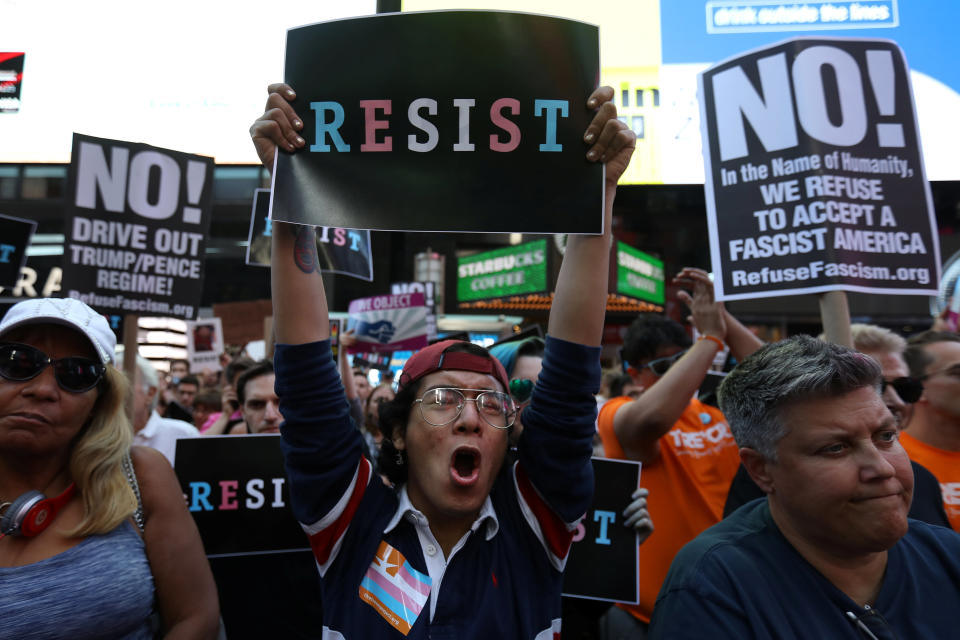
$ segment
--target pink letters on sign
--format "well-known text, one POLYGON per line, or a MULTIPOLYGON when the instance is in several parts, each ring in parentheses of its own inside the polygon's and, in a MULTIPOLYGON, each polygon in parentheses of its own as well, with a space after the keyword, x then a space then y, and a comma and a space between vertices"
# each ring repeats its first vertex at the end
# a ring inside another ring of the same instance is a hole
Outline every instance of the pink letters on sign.
POLYGON ((509 139, 505 142, 500 142, 498 135, 490 134, 490 149, 499 152, 510 152, 515 150, 519 146, 521 138, 521 134, 518 126, 513 122, 502 115, 503 108, 508 108, 512 115, 518 115, 520 104, 518 100, 513 98, 500 98, 491 105, 490 114, 491 122, 505 131, 509 134, 509 139))
POLYGON ((392 136, 384 136, 384 141, 380 143, 376 142, 376 130, 389 128, 389 120, 376 120, 376 110, 381 109, 385 115, 392 115, 392 100, 386 99, 379 100, 362 100, 358 103, 364 111, 365 127, 365 142, 361 144, 361 152, 376 151, 383 151, 388 152, 392 151, 392 136))
POLYGON ((221 487, 222 500, 219 509, 222 510, 237 510, 238 506, 236 498, 238 486, 238 481, 234 480, 222 480, 218 482, 221 487))

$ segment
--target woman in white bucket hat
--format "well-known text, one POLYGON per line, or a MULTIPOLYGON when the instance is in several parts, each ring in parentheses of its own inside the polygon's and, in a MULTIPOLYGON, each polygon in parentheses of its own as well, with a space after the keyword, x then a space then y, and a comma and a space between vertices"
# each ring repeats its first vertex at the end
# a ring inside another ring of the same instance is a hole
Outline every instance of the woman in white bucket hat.
POLYGON ((131 448, 132 429, 123 407, 130 385, 113 364, 115 338, 105 318, 77 299, 31 299, 14 305, 0 321, 0 619, 4 638, 88 638, 215 637, 219 626, 216 590, 197 530, 185 506, 179 485, 163 454, 144 448, 131 448))

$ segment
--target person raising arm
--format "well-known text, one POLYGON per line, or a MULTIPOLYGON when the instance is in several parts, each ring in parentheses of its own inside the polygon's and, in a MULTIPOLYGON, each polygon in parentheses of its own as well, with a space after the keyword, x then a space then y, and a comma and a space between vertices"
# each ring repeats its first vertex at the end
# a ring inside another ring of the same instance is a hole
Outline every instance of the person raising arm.
MULTIPOLYGON (((589 506, 593 485, 590 459, 600 373, 599 350, 606 300, 612 205, 616 184, 631 156, 636 138, 616 117, 612 88, 595 90, 586 106, 597 113, 584 135, 586 160, 605 163, 605 235, 570 238, 550 318, 543 369, 524 419, 517 465, 503 464, 516 412, 503 368, 484 348, 452 339, 423 348, 409 360, 400 376, 397 397, 382 407, 384 472, 398 486, 394 492, 377 480, 362 455, 361 437, 349 420, 349 409, 328 341, 328 312, 311 229, 274 222, 272 265, 277 387, 286 421, 281 430, 293 511, 308 534, 321 577, 327 635, 347 639, 376 637, 541 638, 559 633, 561 575, 577 521, 589 506)), ((301 122, 290 102, 297 96, 288 85, 270 85, 266 112, 250 129, 263 165, 272 167, 278 146, 288 153, 303 147, 301 122)))

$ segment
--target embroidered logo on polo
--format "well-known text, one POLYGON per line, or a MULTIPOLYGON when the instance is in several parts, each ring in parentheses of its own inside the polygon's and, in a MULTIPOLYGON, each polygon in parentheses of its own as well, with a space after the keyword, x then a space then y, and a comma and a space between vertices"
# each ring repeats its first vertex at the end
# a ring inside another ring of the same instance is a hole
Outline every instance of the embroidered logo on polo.
POLYGON ((432 582, 430 577, 414 569, 400 552, 384 541, 381 541, 378 550, 359 587, 359 597, 372 607, 392 626, 405 635, 409 632, 428 601, 432 582))

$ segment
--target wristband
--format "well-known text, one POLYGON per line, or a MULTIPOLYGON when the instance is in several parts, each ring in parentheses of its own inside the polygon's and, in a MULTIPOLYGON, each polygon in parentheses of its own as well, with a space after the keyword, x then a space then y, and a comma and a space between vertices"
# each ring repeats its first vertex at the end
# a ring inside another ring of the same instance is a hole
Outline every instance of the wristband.
POLYGON ((703 334, 698 337, 697 341, 709 340, 715 343, 718 348, 718 352, 724 350, 725 346, 724 342, 720 339, 711 335, 703 334))

